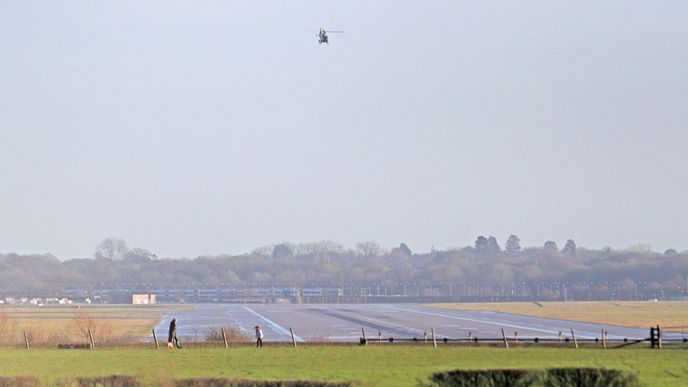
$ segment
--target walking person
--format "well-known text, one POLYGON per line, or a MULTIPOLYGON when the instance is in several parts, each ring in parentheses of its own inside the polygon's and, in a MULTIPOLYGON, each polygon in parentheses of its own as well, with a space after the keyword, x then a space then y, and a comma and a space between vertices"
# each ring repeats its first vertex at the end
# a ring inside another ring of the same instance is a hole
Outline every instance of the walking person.
POLYGON ((256 347, 257 348, 262 348, 263 344, 263 334, 262 330, 259 326, 255 326, 256 347))
POLYGON ((168 348, 171 349, 175 346, 179 349, 183 348, 180 344, 176 334, 177 319, 173 318, 171 322, 169 327, 168 338, 168 348))

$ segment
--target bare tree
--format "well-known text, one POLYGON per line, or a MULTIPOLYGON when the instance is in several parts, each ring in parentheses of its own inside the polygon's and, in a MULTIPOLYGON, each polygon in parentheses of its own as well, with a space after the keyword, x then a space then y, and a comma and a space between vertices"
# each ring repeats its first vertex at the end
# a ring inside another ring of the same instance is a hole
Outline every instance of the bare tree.
POLYGON ((639 243, 628 247, 626 250, 630 252, 632 252, 640 254, 648 255, 652 253, 652 250, 651 245, 643 243, 639 243))
POLYGON ((97 259, 107 259, 117 261, 122 260, 130 251, 128 246, 125 240, 118 238, 111 237, 104 239, 97 247, 94 256, 97 259))
POLYGON ((111 322, 107 320, 98 319, 93 313, 81 309, 77 309, 74 314, 73 320, 73 324, 77 337, 82 338, 87 338, 89 329, 95 339, 99 339, 107 343, 112 336, 112 332, 113 328, 111 322))
POLYGON ((335 242, 331 241, 318 241, 320 242, 302 243, 297 245, 293 250, 295 254, 302 254, 325 253, 332 253, 341 254, 345 252, 345 248, 341 245, 335 242))
POLYGON ((382 251, 380 245, 375 242, 369 241, 363 241, 365 242, 360 242, 356 245, 357 253, 362 256, 379 256, 382 251))

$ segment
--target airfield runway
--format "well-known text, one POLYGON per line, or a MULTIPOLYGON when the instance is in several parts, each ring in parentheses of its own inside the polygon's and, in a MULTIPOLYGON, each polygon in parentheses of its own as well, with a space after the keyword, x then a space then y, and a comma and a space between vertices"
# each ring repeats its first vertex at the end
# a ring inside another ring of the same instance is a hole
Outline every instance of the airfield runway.
POLYGON ((422 338, 425 331, 429 333, 434 327, 437 338, 466 339, 469 333, 478 338, 500 338, 502 327, 509 337, 516 331, 520 338, 558 338, 559 331, 569 337, 571 328, 576 332, 576 337, 582 339, 600 338, 602 328, 607 331, 610 340, 648 338, 648 330, 600 324, 569 321, 486 311, 457 311, 410 304, 316 304, 294 305, 272 304, 263 305, 247 304, 197 304, 194 309, 169 315, 155 328, 159 338, 167 337, 167 330, 171 318, 178 318, 177 333, 179 337, 194 340, 203 340, 211 327, 233 326, 253 337, 254 325, 261 325, 266 341, 291 341, 289 327, 293 327, 297 341, 356 341, 361 335, 361 328, 364 328, 369 339, 378 338, 378 331, 386 338, 422 338))

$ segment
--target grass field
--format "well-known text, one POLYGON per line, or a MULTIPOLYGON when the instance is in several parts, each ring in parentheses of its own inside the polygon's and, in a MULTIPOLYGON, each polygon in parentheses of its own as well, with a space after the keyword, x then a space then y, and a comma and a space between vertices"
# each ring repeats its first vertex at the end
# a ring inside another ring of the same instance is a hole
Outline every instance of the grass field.
POLYGON ((363 385, 409 386, 425 380, 433 372, 456 369, 582 367, 611 368, 635 372, 647 386, 688 386, 688 350, 680 349, 653 350, 647 349, 594 349, 530 348, 515 349, 448 347, 434 349, 430 347, 396 345, 385 347, 330 346, 270 347, 259 350, 247 346, 227 349, 213 348, 192 348, 172 351, 136 348, 102 349, 92 351, 84 350, 0 350, 0 376, 34 375, 47 385, 59 379, 83 376, 134 375, 152 384, 166 379, 202 376, 267 380, 308 380, 353 381, 363 385))
POLYGON ((682 326, 688 333, 688 302, 684 301, 640 302, 628 302, 624 301, 614 302, 597 301, 593 302, 574 302, 544 302, 540 303, 526 302, 502 303, 483 303, 433 304, 428 306, 459 310, 486 310, 533 316, 597 323, 617 325, 638 328, 646 328, 657 325, 664 327, 675 327, 671 330, 680 331, 682 326))
POLYGON ((150 331, 163 317, 166 312, 194 307, 187 305, 123 305, 115 306, 107 305, 67 306, 61 305, 57 306, 28 307, 22 306, 8 306, 0 307, 0 331, 6 331, 3 342, 10 341, 14 342, 21 341, 21 332, 26 330, 33 343, 39 344, 43 342, 59 340, 75 340, 84 338, 80 331, 84 328, 91 328, 96 336, 96 340, 111 339, 138 338, 149 335, 150 331))

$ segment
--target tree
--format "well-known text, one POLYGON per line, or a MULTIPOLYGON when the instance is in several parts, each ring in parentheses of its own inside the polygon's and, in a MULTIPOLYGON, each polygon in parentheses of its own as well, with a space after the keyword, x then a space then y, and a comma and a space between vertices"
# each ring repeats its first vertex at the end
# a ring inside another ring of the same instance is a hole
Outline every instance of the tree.
POLYGON ((564 253, 570 256, 571 257, 575 257, 576 255, 576 243, 572 239, 568 239, 562 251, 564 253))
POLYGON ((626 250, 630 252, 647 255, 652 254, 652 250, 651 245, 644 243, 639 243, 628 247, 626 250))
POLYGON ((134 248, 126 252, 124 259, 127 260, 138 260, 147 261, 156 260, 159 258, 154 254, 147 249, 139 248, 134 248))
POLYGON ((90 332, 94 338, 100 339, 107 342, 111 337, 113 332, 111 320, 97 318, 93 313, 80 309, 74 311, 73 326, 76 332, 77 336, 84 337, 88 337, 88 333, 90 332))
POLYGON ((675 256, 677 255, 677 251, 675 249, 671 248, 670 248, 666 250, 665 249, 664 255, 667 256, 675 256))
POLYGON ((558 247, 556 243, 556 242, 549 240, 544 243, 544 250, 547 252, 556 252, 558 251, 558 247))
POLYGON ((489 236, 487 240, 487 244, 486 248, 488 252, 495 253, 501 251, 501 249, 495 237, 493 236, 489 236))
POLYGON ((376 242, 368 241, 363 242, 359 242, 356 247, 359 255, 371 257, 369 256, 378 256, 382 253, 381 248, 376 242))
POLYGON ((475 249, 478 251, 483 251, 487 248, 488 244, 488 239, 481 235, 480 237, 479 235, 475 242, 475 249))
POLYGON ((391 253, 397 255, 411 256, 412 255, 412 251, 410 249, 405 243, 401 243, 399 247, 392 249, 391 253))
POLYGON ((306 243, 302 243, 295 246, 286 242, 285 244, 290 247, 292 251, 292 255, 303 255, 319 253, 334 253, 339 254, 343 253, 346 249, 341 245, 335 242, 326 240, 324 241, 306 243))
POLYGON ((279 244, 274 247, 272 254, 272 258, 275 259, 282 259, 290 257, 293 253, 291 247, 290 249, 289 245, 282 243, 284 244, 279 244))
POLYGON ((506 251, 510 253, 514 253, 518 252, 521 248, 520 244, 520 240, 517 236, 512 234, 508 239, 505 246, 506 251))
POLYGON ((242 281, 240 277, 232 270, 225 270, 225 271, 221 273, 220 280, 223 282, 234 286, 242 284, 242 281))
POLYGON ((130 251, 128 246, 125 240, 118 238, 111 237, 104 239, 97 247, 94 256, 97 259, 107 259, 117 261, 122 260, 130 251))

